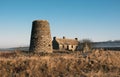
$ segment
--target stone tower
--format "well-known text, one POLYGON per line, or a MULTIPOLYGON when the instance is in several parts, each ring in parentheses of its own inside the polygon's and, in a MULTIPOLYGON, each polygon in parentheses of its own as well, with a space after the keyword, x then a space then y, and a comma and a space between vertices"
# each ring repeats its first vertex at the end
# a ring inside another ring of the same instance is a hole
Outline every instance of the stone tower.
POLYGON ((44 20, 35 20, 34 22, 33 20, 32 27, 31 38, 29 51, 32 52, 39 53, 40 52, 51 53, 52 51, 52 41, 51 37, 50 28, 48 21, 44 20))

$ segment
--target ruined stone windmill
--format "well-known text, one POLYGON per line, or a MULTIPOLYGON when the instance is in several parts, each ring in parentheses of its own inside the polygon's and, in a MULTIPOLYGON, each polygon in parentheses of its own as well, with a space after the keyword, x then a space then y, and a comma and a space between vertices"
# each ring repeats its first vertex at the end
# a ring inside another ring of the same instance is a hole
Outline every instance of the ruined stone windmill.
POLYGON ((48 21, 44 20, 36 20, 34 21, 33 21, 32 25, 31 38, 29 51, 32 52, 38 53, 42 52, 49 53, 53 52, 52 49, 52 42, 50 28, 48 21))

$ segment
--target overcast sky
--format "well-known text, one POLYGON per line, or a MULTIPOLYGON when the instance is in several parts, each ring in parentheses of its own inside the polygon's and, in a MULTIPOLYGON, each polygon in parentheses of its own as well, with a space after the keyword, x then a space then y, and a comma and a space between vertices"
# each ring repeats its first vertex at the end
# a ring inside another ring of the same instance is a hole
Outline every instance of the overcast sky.
POLYGON ((32 21, 37 19, 41 19, 48 20, 50 24, 51 29, 52 37, 55 36, 60 37, 65 36, 69 38, 73 38, 78 37, 80 40, 84 38, 88 38, 92 40, 93 41, 99 41, 116 40, 120 40, 120 0, 0 0, 0 48, 11 47, 24 46, 29 45, 30 41, 31 29, 32 25, 32 21))

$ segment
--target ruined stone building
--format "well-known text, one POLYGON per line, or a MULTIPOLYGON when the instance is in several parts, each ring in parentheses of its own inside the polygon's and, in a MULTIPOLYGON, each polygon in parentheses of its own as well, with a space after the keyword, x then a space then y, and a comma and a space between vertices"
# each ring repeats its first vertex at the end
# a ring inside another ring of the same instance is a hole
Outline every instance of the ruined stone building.
POLYGON ((63 38, 59 38, 53 37, 52 46, 53 44, 53 49, 62 50, 66 50, 75 51, 77 49, 78 45, 79 42, 77 38, 73 39, 68 39, 64 37, 63 38))
POLYGON ((54 37, 52 42, 50 28, 48 21, 44 20, 35 20, 34 22, 33 20, 32 26, 31 37, 29 51, 32 52, 38 53, 41 52, 45 52, 49 53, 53 52, 53 49, 63 50, 67 50, 74 51, 77 49, 78 45, 79 42, 77 38, 73 39, 66 39, 65 37, 61 38, 58 38, 54 37))
POLYGON ((33 21, 32 25, 31 38, 29 51, 32 52, 38 53, 41 52, 45 52, 49 53, 53 52, 52 49, 52 40, 51 36, 50 27, 48 21, 44 20, 36 20, 34 21, 33 21))

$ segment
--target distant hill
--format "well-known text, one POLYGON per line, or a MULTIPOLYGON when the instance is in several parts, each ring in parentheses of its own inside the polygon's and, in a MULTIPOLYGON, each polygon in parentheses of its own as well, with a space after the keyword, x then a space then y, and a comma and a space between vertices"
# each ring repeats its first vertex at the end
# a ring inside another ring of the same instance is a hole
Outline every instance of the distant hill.
POLYGON ((28 51, 29 49, 29 47, 14 47, 12 48, 1 48, 0 51, 10 51, 17 50, 21 50, 28 51))
POLYGON ((25 50, 25 51, 29 50, 29 47, 16 47, 14 48, 9 48, 9 50, 25 50))
POLYGON ((93 42, 93 47, 96 48, 119 48, 120 46, 120 41, 107 41, 105 42, 93 42))

